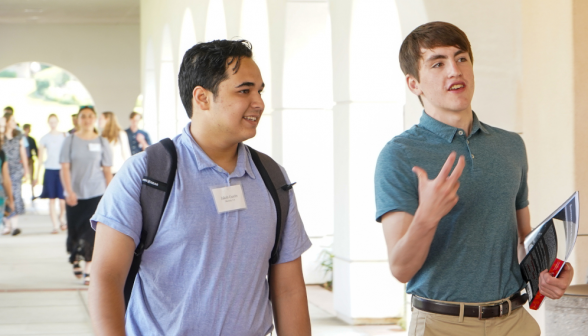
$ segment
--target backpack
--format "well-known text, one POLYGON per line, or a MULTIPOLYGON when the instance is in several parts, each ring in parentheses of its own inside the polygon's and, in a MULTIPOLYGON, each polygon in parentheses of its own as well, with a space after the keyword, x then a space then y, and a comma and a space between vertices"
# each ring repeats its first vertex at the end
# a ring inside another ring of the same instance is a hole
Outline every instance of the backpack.
MULTIPOLYGON (((143 224, 139 243, 134 253, 133 259, 124 288, 125 305, 128 306, 134 283, 141 261, 143 251, 152 245, 174 184, 177 168, 177 154, 175 146, 171 139, 167 138, 146 148, 147 164, 146 172, 142 180, 140 195, 140 202, 142 210, 143 224)), ((270 157, 247 146, 252 158, 275 205, 277 218, 275 240, 269 261, 270 265, 275 264, 279 258, 284 227, 288 215, 290 200, 289 191, 295 183, 288 184, 278 164, 270 157)))

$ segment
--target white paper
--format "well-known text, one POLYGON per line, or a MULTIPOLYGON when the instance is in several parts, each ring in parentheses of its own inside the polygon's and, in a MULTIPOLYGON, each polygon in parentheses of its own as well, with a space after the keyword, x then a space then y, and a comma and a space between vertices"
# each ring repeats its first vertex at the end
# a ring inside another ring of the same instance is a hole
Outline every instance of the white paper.
POLYGON ((216 188, 211 189, 216 207, 218 213, 221 213, 238 210, 246 208, 246 204, 243 191, 241 184, 232 186, 216 188))

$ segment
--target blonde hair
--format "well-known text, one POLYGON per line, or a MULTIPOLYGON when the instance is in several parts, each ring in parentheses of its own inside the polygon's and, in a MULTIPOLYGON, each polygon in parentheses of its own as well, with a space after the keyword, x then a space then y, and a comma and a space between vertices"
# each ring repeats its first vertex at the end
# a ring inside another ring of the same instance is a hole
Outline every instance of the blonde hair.
POLYGON ((117 144, 120 132, 122 129, 119 124, 113 112, 103 112, 102 114, 106 120, 106 124, 102 132, 101 136, 107 139, 111 143, 117 144))

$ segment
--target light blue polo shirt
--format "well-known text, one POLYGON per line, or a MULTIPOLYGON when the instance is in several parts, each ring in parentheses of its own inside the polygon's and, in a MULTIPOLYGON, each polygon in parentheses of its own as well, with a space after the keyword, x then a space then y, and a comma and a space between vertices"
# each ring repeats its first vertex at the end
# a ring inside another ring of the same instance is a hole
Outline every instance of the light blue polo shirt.
MULTIPOLYGON (((267 278, 270 255, 274 244, 276 224, 276 213, 273 201, 246 147, 240 143, 238 150, 238 161, 234 172, 229 174, 211 160, 196 143, 190 133, 189 125, 173 139, 178 155, 177 173, 172 191, 153 245, 145 251, 126 315, 126 335, 157 335, 258 336, 265 335, 272 330, 272 313, 267 278), (247 209, 218 214, 214 202, 210 188, 242 184, 247 209)), ((139 199, 142 178, 146 169, 146 153, 140 153, 131 157, 117 174, 107 189, 92 220, 92 227, 101 222, 130 237, 138 244, 142 225, 142 217, 139 199)), ((311 246, 296 206, 294 192, 290 191, 290 207, 283 237, 283 243, 278 263, 292 262, 311 246)))
POLYGON ((392 211, 406 212, 414 215, 419 203, 417 175, 412 171, 413 166, 419 166, 427 172, 429 180, 436 177, 452 151, 465 156, 466 164, 460 179, 459 202, 439 223, 426 260, 422 267, 407 284, 408 293, 435 300, 466 302, 484 302, 502 299, 510 296, 522 288, 523 284, 517 257, 518 234, 517 230, 516 211, 528 206, 527 171, 527 161, 525 147, 520 135, 480 123, 474 112, 472 132, 468 137, 463 130, 442 123, 423 113, 419 124, 392 139, 382 150, 378 159, 375 176, 376 216, 378 222, 385 213, 392 211))

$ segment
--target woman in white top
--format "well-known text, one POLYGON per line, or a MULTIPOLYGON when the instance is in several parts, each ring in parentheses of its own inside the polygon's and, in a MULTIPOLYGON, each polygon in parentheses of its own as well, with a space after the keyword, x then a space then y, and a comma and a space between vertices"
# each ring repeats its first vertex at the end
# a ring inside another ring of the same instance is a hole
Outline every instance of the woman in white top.
POLYGON ((112 162, 113 164, 111 170, 112 174, 115 174, 121 168, 123 164, 131 155, 129 142, 127 134, 120 126, 114 113, 110 112, 103 112, 99 118, 99 126, 102 131, 101 136, 107 139, 111 147, 113 158, 112 162))
POLYGON ((59 156, 66 134, 57 130, 57 127, 59 122, 58 118, 54 113, 48 116, 48 124, 52 130, 40 139, 38 149, 38 167, 35 178, 35 184, 37 183, 40 171, 45 167, 43 182, 43 190, 40 198, 49 198, 49 211, 53 226, 53 230, 51 233, 58 234, 58 227, 62 230, 66 230, 65 217, 65 206, 64 193, 60 178, 60 173, 61 165, 59 161, 59 156), (59 217, 54 206, 57 199, 59 203, 59 217))

